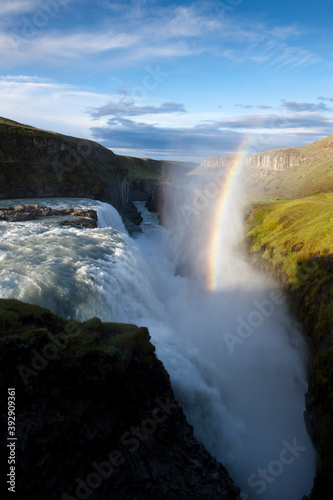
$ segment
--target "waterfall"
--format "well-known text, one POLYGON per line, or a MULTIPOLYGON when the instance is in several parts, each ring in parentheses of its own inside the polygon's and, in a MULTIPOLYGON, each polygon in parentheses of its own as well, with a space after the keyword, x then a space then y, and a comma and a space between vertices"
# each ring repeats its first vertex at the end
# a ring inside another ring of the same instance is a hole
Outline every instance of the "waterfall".
MULTIPOLYGON (((213 294, 202 287, 198 281, 176 275, 176 263, 170 257, 170 232, 159 225, 156 216, 148 212, 141 203, 136 203, 143 216, 143 234, 134 240, 127 234, 117 211, 105 203, 82 199, 24 200, 24 202, 57 207, 96 208, 100 226, 96 229, 64 227, 43 220, 20 223, 1 222, 0 269, 0 297, 15 298, 43 306, 66 318, 73 317, 82 321, 97 315, 104 321, 128 322, 148 327, 159 357, 169 372, 173 388, 197 437, 216 458, 222 462, 243 491, 242 499, 295 500, 310 492, 314 475, 315 455, 303 422, 304 400, 307 385, 305 367, 306 349, 298 327, 289 314, 284 299, 275 284, 252 270, 249 265, 235 258, 228 261, 232 268, 226 286, 213 294)), ((23 200, 12 200, 14 204, 23 200)))

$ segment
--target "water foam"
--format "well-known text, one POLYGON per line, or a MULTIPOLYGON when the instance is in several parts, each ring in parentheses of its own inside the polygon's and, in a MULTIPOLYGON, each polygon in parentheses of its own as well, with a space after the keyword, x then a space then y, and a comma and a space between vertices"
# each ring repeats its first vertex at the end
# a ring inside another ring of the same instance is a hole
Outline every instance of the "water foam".
MULTIPOLYGON (((228 286, 213 294, 190 279, 175 275, 176 265, 169 257, 170 234, 167 230, 158 226, 156 216, 149 213, 139 204, 144 216, 144 234, 133 240, 124 232, 107 226, 95 229, 64 228, 44 223, 0 223, 1 247, 0 296, 13 297, 46 307, 58 314, 83 320, 96 315, 104 321, 132 322, 149 328, 157 353, 169 372, 173 387, 197 436, 215 456, 227 466, 232 476, 242 487, 245 498, 269 500, 294 500, 309 492, 314 474, 314 453, 304 426, 303 417, 306 376, 304 365, 304 342, 283 301, 274 305, 274 311, 258 325, 247 338, 240 338, 241 342, 227 344, 225 334, 236 335, 240 318, 247 323, 257 309, 253 302, 262 303, 277 289, 275 284, 263 279, 245 263, 230 257, 228 286), (248 484, 248 478, 270 465, 279 456, 283 441, 292 443, 294 439, 305 449, 290 466, 285 465, 282 473, 269 483, 261 495, 258 488, 248 484), (243 269, 232 282, 230 269, 243 269), (245 269, 251 279, 244 284, 245 269)), ((52 206, 70 206, 73 200, 42 200, 52 206)), ((112 224, 117 225, 113 208, 110 212, 112 224)), ((87 207, 86 200, 81 200, 82 206, 87 207)))

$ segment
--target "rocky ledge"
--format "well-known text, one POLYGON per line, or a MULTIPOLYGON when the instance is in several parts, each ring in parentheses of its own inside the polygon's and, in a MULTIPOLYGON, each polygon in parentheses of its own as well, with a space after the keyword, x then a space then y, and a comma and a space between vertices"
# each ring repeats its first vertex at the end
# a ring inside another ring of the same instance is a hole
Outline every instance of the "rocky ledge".
POLYGON ((60 222, 61 225, 80 226, 88 228, 97 228, 97 213, 95 210, 87 209, 76 209, 70 208, 60 209, 56 209, 49 207, 44 207, 36 205, 15 205, 10 207, 4 207, 0 209, 0 221, 17 222, 33 220, 45 217, 63 216, 66 217, 77 217, 73 220, 65 220, 60 222))
MULTIPOLYGON (((101 322, 97 317, 82 323, 72 320, 65 320, 40 307, 13 300, 0 299, 0 360, 1 366, 0 385, 4 394, 0 401, 1 414, 7 415, 7 388, 15 388, 16 436, 15 446, 8 448, 7 433, 1 443, 4 455, 15 454, 16 461, 12 474, 17 498, 28 500, 75 500, 79 499, 110 500, 174 500, 178 499, 205 500, 239 500, 240 492, 222 465, 216 461, 194 437, 193 432, 173 394, 168 375, 163 365, 157 358, 147 329, 129 325, 101 322)), ((2 498, 12 498, 12 491, 7 490, 2 498)))

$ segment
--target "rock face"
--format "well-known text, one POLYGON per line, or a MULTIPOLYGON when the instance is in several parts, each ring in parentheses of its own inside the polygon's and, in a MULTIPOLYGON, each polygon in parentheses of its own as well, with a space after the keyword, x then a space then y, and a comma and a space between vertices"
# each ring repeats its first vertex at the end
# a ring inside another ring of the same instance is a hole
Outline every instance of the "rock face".
POLYGON ((208 182, 218 180, 222 183, 225 174, 236 175, 238 185, 241 185, 243 192, 248 194, 250 198, 259 199, 294 199, 333 191, 333 134, 316 142, 302 147, 273 150, 253 155, 216 157, 204 159, 198 168, 193 172, 208 182))
MULTIPOLYGON (((289 149, 275 150, 255 155, 244 155, 242 162, 243 166, 264 176, 267 172, 274 171, 282 171, 299 165, 307 161, 307 157, 302 155, 302 153, 297 149, 291 148, 289 149)), ((229 168, 236 159, 238 157, 232 156, 223 156, 219 157, 213 157, 202 160, 200 167, 205 168, 214 168, 218 167, 222 168, 229 168)))
MULTIPOLYGON (((185 172, 191 169, 196 165, 119 156, 96 142, 39 130, 28 126, 0 118, 0 199, 63 197, 85 197, 110 203, 120 212, 126 225, 126 215, 135 214, 136 210, 132 200, 147 200, 155 210, 158 202, 155 193, 155 186, 160 184, 173 171, 179 169, 185 172)), ((137 219, 135 215, 131 221, 135 225, 137 219)))
POLYGON ((63 197, 84 197, 101 200, 110 203, 121 212, 129 205, 129 174, 123 164, 122 159, 109 150, 94 142, 42 131, 27 127, 14 126, 0 124, 0 199, 63 197))
MULTIPOLYGON (((193 432, 173 394, 168 375, 162 364, 156 357, 146 328, 102 322, 95 317, 83 323, 72 320, 63 320, 45 309, 13 300, 0 299, 0 343, 1 387, 15 387, 16 409, 16 496, 26 500, 68 499, 163 500, 189 499, 216 500, 239 500, 239 490, 222 465, 215 460, 193 436, 193 432)), ((1 413, 7 413, 7 395, 1 399, 1 413)), ((5 454, 7 441, 3 439, 0 444, 5 454)), ((7 491, 2 498, 11 498, 12 493, 7 491)))

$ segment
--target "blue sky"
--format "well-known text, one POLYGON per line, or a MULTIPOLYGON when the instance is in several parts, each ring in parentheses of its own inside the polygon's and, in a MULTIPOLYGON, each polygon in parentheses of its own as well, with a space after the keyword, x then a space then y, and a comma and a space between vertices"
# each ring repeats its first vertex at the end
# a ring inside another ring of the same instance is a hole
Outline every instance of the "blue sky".
POLYGON ((333 4, 331 0, 310 1, 260 0, 183 1, 176 3, 168 1, 124 1, 120 3, 104 0, 0 0, 0 115, 41 128, 95 140, 119 154, 143 157, 196 161, 208 156, 232 154, 247 136, 248 151, 253 153, 281 147, 300 146, 314 141, 333 133, 333 39, 332 28, 333 4))

